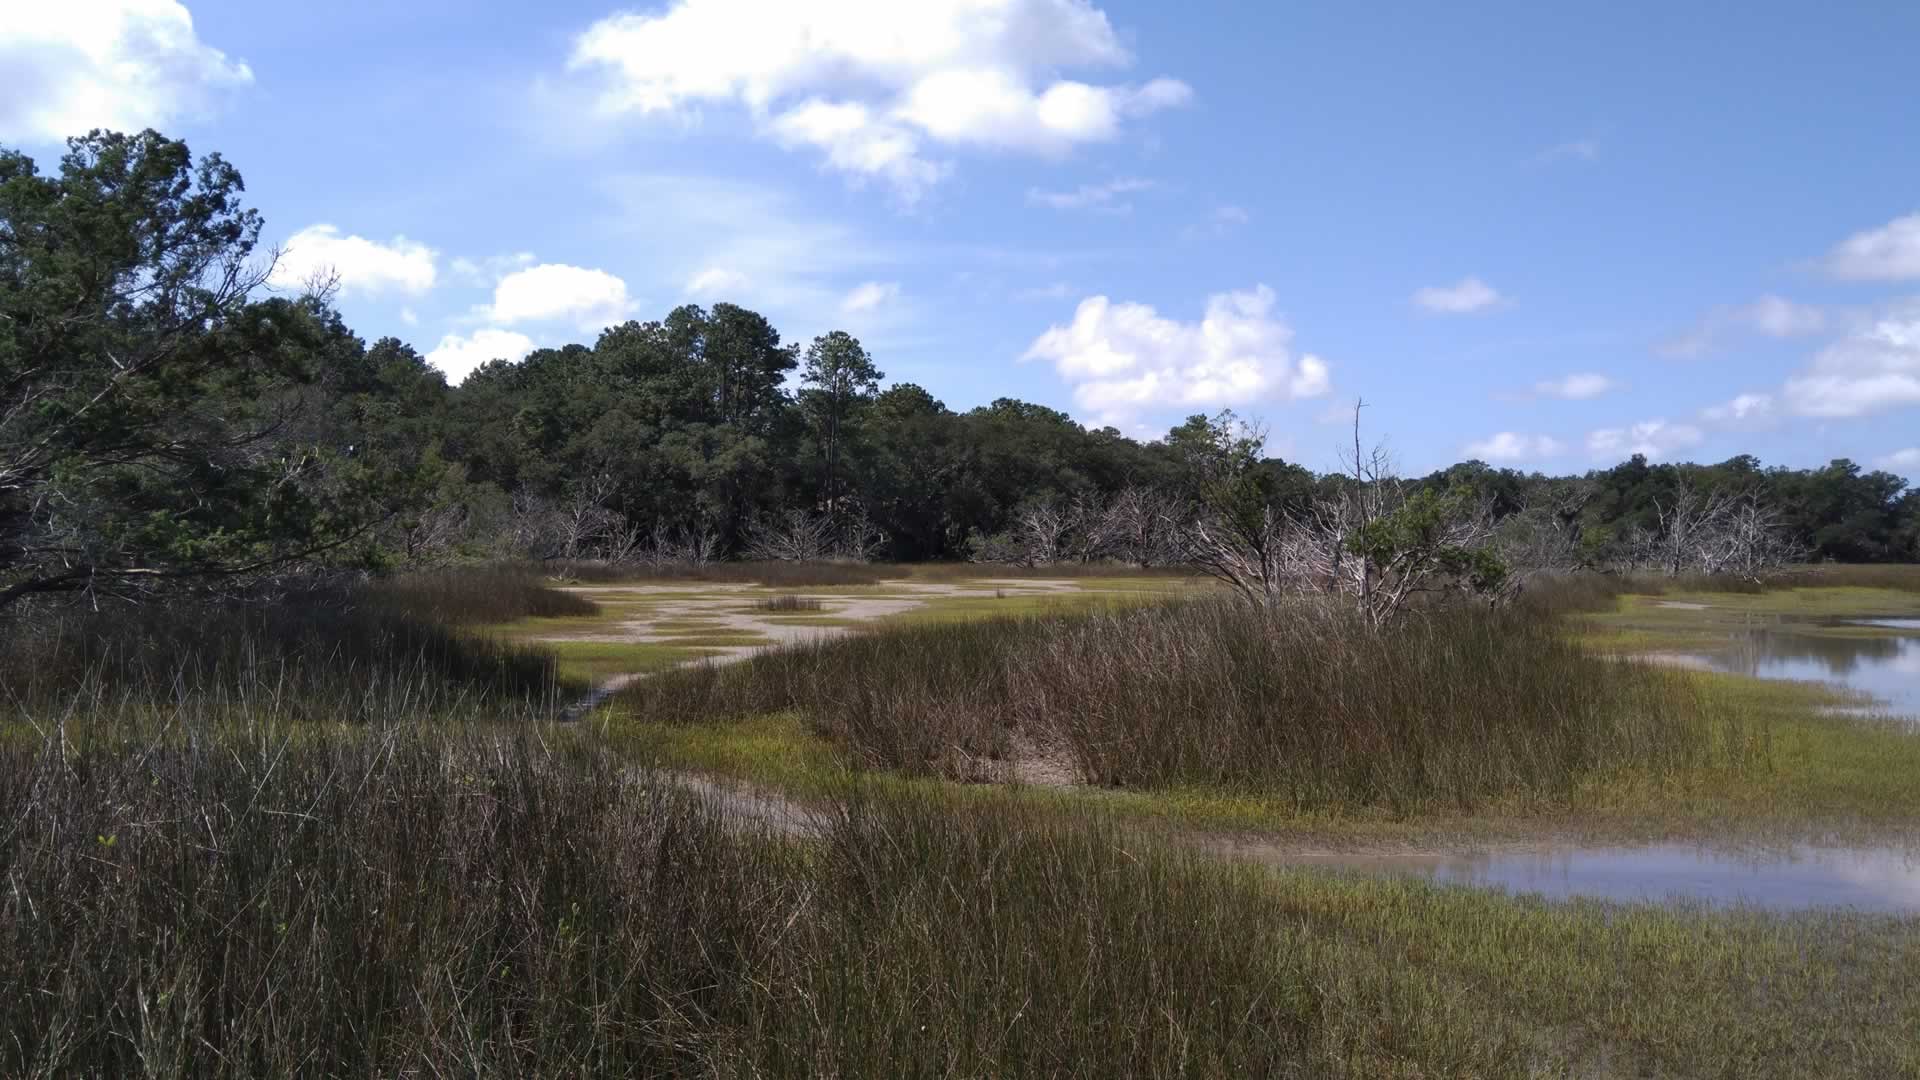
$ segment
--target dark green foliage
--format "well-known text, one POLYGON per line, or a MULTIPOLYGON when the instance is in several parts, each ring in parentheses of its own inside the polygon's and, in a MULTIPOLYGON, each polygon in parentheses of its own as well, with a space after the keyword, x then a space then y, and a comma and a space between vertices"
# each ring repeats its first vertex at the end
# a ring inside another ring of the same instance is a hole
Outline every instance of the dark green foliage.
POLYGON ((310 392, 330 382, 337 355, 359 345, 316 300, 254 299, 264 269, 252 257, 261 219, 240 205, 240 175, 216 154, 195 162, 185 145, 148 132, 132 137, 97 132, 72 142, 56 176, 40 176, 30 159, 0 149, 0 606, 33 594, 80 591, 139 594, 181 580, 246 574, 351 540, 385 515, 378 458, 355 461, 349 445, 332 439, 310 392))

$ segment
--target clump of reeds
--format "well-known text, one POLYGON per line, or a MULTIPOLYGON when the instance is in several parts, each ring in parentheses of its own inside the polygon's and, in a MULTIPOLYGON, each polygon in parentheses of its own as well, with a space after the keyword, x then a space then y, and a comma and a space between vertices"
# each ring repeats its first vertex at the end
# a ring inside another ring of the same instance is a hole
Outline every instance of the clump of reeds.
POLYGON ((824 610, 821 599, 790 594, 783 594, 775 596, 758 598, 755 602, 755 609, 771 612, 803 612, 824 610))
POLYGON ((992 774, 1017 741, 1065 747, 1085 779, 1105 785, 1161 787, 1200 784, 1260 792, 1305 806, 1348 804, 1400 807, 1435 801, 1467 805, 1508 792, 1565 792, 1593 771, 1630 766, 1665 772, 1711 762, 1744 765, 1764 750, 1677 673, 1595 657, 1570 641, 1548 605, 1507 609, 1435 609, 1381 632, 1349 615, 1311 607, 1266 609, 1217 598, 1079 615, 913 627, 787 648, 728 668, 673 671, 634 688, 626 699, 642 718, 680 723, 794 709, 869 765, 965 780, 992 774))

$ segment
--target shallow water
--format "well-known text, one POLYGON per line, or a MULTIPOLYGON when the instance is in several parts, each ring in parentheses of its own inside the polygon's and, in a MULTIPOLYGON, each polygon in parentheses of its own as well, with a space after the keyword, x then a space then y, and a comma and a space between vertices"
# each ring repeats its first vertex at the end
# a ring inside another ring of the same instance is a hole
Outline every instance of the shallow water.
POLYGON ((1920 914, 1920 857, 1890 850, 1798 847, 1772 855, 1738 855, 1677 845, 1636 848, 1601 848, 1477 855, 1276 855, 1270 860, 1280 864, 1427 877, 1435 882, 1493 888, 1516 894, 1536 894, 1556 900, 1580 897, 1625 902, 1683 901, 1718 906, 1784 911, 1824 908, 1895 914, 1920 914))
POLYGON ((1811 681, 1835 684, 1873 696, 1879 706, 1865 711, 1920 717, 1920 618, 1850 618, 1819 621, 1818 626, 1870 626, 1914 633, 1870 636, 1828 636, 1804 632, 1809 623, 1784 622, 1739 630, 1729 648, 1697 657, 1710 669, 1771 679, 1811 681))

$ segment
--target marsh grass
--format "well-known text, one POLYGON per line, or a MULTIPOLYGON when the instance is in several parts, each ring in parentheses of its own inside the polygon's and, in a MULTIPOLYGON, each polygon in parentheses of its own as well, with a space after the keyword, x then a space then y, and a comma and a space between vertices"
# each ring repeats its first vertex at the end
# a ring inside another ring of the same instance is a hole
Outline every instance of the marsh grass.
POLYGON ((790 594, 783 594, 774 596, 757 598, 754 603, 754 608, 761 611, 785 613, 804 612, 816 612, 824 609, 821 599, 790 594))
POLYGON ((574 736, 422 735, 418 727, 328 744, 258 736, 112 752, 49 742, 0 754, 0 1075, 81 1075, 467 1075, 1432 1077, 1909 1075, 1920 1063, 1911 1033, 1920 1021, 1920 935, 1913 922, 1833 913, 1792 917, 1515 899, 1473 890, 1223 863, 1104 820, 943 790, 885 791, 849 781, 816 841, 779 842, 574 736))
POLYGON ((132 724, 181 712, 251 723, 269 718, 383 725, 434 717, 529 719, 569 692, 550 652, 461 633, 417 618, 358 604, 354 595, 325 590, 278 598, 273 604, 219 604, 121 609, 43 611, 35 620, 9 626, 0 641, 0 717, 41 722, 70 718, 97 725, 132 724))
POLYGON ((447 625, 502 623, 525 618, 584 617, 599 614, 599 607, 591 599, 556 588, 538 574, 509 565, 493 565, 412 573, 374 581, 361 590, 358 599, 362 605, 377 610, 401 613, 447 625))
POLYGON ((1122 842, 1109 830, 957 807, 944 800, 846 800, 823 842, 806 852, 731 827, 674 789, 627 773, 605 752, 517 740, 426 741, 406 736, 334 746, 252 744, 94 757, 49 746, 0 758, 0 862, 8 881, 0 913, 0 1071, 8 1075, 390 1075, 449 1071, 475 1076, 606 1075, 1270 1075, 1301 1071, 1313 1058, 1314 990, 1297 970, 1253 875, 1201 871, 1191 857, 1122 842))
POLYGON ((1305 809, 1341 805, 1410 809, 1427 803, 1464 807, 1511 792, 1568 793, 1594 771, 1631 767, 1660 773, 1713 764, 1736 769, 1765 767, 1766 742, 1677 673, 1599 659, 1579 649, 1548 614, 1529 610, 1437 612, 1380 635, 1337 615, 1307 610, 1262 611, 1221 597, 1069 615, 906 626, 835 641, 797 645, 726 667, 672 671, 627 691, 621 703, 641 722, 698 723, 792 711, 868 767, 961 780, 1000 779, 1019 743, 1063 748, 1086 780, 1107 786, 1161 789, 1196 785, 1255 793, 1305 809))

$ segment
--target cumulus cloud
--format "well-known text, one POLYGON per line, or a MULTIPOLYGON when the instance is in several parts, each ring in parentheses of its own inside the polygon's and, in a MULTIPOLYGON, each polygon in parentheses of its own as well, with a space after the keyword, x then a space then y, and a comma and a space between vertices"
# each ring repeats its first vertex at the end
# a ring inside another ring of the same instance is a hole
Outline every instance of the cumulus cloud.
POLYGON ((1884 468, 1904 471, 1909 474, 1920 473, 1920 446, 1895 451, 1878 459, 1877 464, 1884 468))
POLYGON ((1828 274, 1841 279, 1886 281, 1920 279, 1920 211, 1893 220, 1882 226, 1856 233, 1842 241, 1819 262, 1828 274))
POLYGON ((436 253, 426 246, 398 237, 389 245, 354 235, 344 235, 331 224, 316 224, 296 232, 284 245, 268 282, 282 288, 297 288, 320 279, 335 278, 343 294, 375 295, 391 290, 412 295, 423 294, 432 288, 437 280, 436 253))
POLYGON ((507 324, 567 319, 590 331, 625 319, 633 306, 624 280, 603 270, 551 263, 537 265, 508 274, 495 286, 493 302, 487 313, 492 322, 507 324))
POLYGON ((1499 292, 1476 277, 1468 277, 1453 285, 1424 287, 1413 293, 1412 302, 1425 310, 1445 314, 1465 314, 1487 310, 1506 302, 1499 292))
POLYGON ((1067 211, 1076 210, 1088 210, 1104 213, 1128 213, 1132 206, 1122 196, 1151 189, 1156 186, 1153 181, 1134 178, 1120 178, 1101 184, 1083 185, 1071 191, 1047 191, 1036 188, 1028 189, 1027 202, 1032 205, 1067 211))
POLYGON ((1635 454, 1658 459, 1701 444, 1706 436, 1697 426, 1669 422, 1664 419, 1655 419, 1623 427, 1597 429, 1588 434, 1587 448, 1594 457, 1602 459, 1619 459, 1635 454))
POLYGON ((1773 338, 1787 338, 1818 333, 1828 327, 1829 315, 1823 308, 1798 303, 1769 293, 1748 304, 1715 308, 1687 331, 1656 345, 1656 352, 1673 357, 1696 357, 1710 352, 1731 336, 1742 333, 1756 333, 1773 338))
POLYGON ((1499 432, 1485 439, 1466 444, 1464 451, 1467 457, 1491 462, 1535 460, 1557 456, 1565 451, 1565 445, 1551 436, 1510 432, 1499 432))
POLYGON ((900 290, 899 284, 894 282, 866 282, 851 290, 841 302, 842 313, 853 314, 874 310, 898 297, 900 290))
POLYGON ((1598 373, 1584 372, 1570 374, 1557 379, 1541 381, 1534 384, 1534 393, 1540 396, 1571 400, 1583 400, 1595 398, 1618 388, 1618 384, 1608 376, 1598 373))
POLYGON ((1920 297, 1900 302, 1821 350, 1807 370, 1786 380, 1783 396, 1790 410, 1802 416, 1840 418, 1861 416, 1896 408, 1920 405, 1920 297))
POLYGON ((127 131, 169 126, 176 118, 205 111, 220 93, 251 83, 252 69, 199 40, 188 8, 172 0, 74 0, 63 3, 9 2, 0 34, 0 139, 62 139, 98 127, 127 131))
POLYGON ((1293 357, 1291 327, 1272 313, 1275 297, 1270 289, 1261 284, 1252 289, 1210 296, 1200 322, 1186 323, 1163 317, 1150 305, 1114 302, 1104 295, 1082 300, 1071 323, 1053 326, 1032 343, 1023 359, 1051 361, 1062 378, 1073 384, 1076 402, 1107 418, 1124 418, 1148 409, 1234 406, 1269 398, 1304 398, 1326 393, 1330 377, 1328 365, 1315 355, 1293 357))
POLYGON ((694 274, 686 284, 686 293, 691 296, 704 297, 721 297, 745 288, 749 282, 748 276, 737 271, 716 267, 709 267, 694 274))
POLYGON ((1058 156, 1082 144, 1112 140, 1132 118, 1185 104, 1193 94, 1185 82, 1160 76, 1143 83, 1092 83, 1058 76, 1066 69, 1120 69, 1133 60, 1105 14, 1088 0, 820 0, 675 0, 661 12, 617 14, 596 22, 577 38, 569 65, 605 76, 601 107, 617 113, 688 114, 708 106, 741 106, 770 137, 787 146, 813 146, 832 169, 885 181, 909 201, 949 173, 951 164, 929 157, 930 147, 974 147, 1058 156))
POLYGON ((524 358, 534 347, 531 339, 521 333, 495 328, 484 328, 468 336, 447 334, 425 357, 427 363, 443 372, 452 383, 459 383, 481 365, 496 359, 516 362, 524 358))

